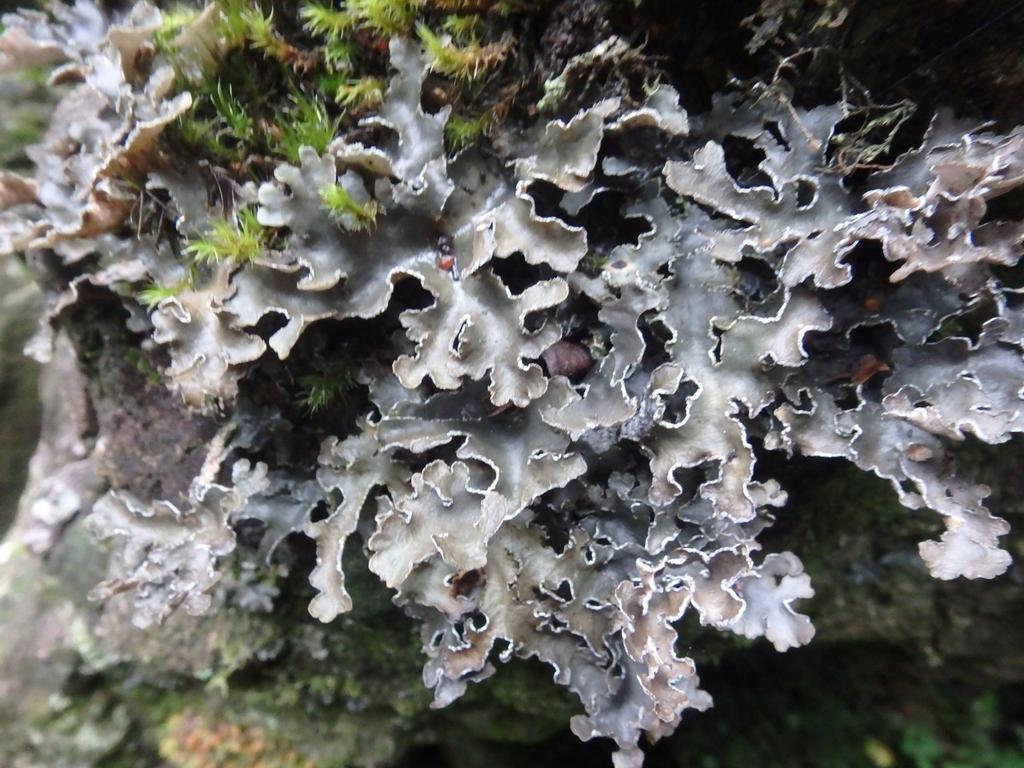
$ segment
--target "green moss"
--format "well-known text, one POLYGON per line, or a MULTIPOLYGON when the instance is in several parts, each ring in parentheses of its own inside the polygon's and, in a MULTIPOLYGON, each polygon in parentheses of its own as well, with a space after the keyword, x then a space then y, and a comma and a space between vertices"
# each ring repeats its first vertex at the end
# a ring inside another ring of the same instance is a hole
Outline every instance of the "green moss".
POLYGON ((319 3, 306 3, 300 9, 300 16, 307 31, 314 35, 318 35, 327 38, 332 42, 336 42, 354 28, 358 22, 357 18, 350 12, 333 8, 319 3))
MULTIPOLYGON (((353 0, 339 7, 327 2, 306 2, 295 5, 218 0, 220 34, 226 45, 222 56, 198 82, 186 82, 195 63, 181 61, 182 85, 192 92, 194 107, 178 121, 168 137, 183 152, 208 159, 240 178, 264 181, 268 174, 268 158, 297 162, 300 146, 311 146, 322 153, 339 132, 382 104, 384 82, 388 76, 387 42, 390 37, 420 35, 426 43, 435 70, 455 82, 446 97, 460 115, 476 116, 452 120, 448 138, 453 152, 480 138, 499 117, 503 118, 519 89, 517 75, 508 72, 499 83, 488 77, 489 88, 467 86, 496 70, 516 45, 503 26, 475 9, 467 13, 437 13, 450 6, 414 0, 353 0), (439 21, 454 40, 438 38, 426 24, 439 21)), ((194 16, 188 8, 171 12, 159 37, 167 45, 194 16)))
POLYGON ((137 294, 138 301, 149 309, 154 308, 166 299, 176 297, 193 286, 195 278, 194 273, 190 273, 189 278, 169 286, 162 286, 155 282, 149 282, 137 294))
POLYGON ((486 113, 475 117, 452 114, 445 125, 445 136, 448 147, 451 151, 456 152, 477 142, 483 137, 492 126, 494 121, 493 115, 486 113))
POLYGON ((162 11, 162 22, 160 27, 154 34, 153 41, 158 51, 168 53, 172 52, 172 42, 184 28, 198 17, 199 11, 195 8, 184 5, 179 5, 162 11))
POLYGON ((348 401, 350 393, 356 388, 355 369, 350 363, 343 361, 326 362, 317 360, 312 371, 298 378, 300 388, 297 403, 311 416, 336 406, 344 406, 348 401))
POLYGON ((464 46, 457 46, 450 41, 442 39, 424 24, 418 24, 416 32, 425 48, 431 69, 456 81, 474 81, 484 76, 502 64, 510 50, 510 44, 506 41, 483 44, 476 40, 468 40, 464 46))
POLYGON ((322 96, 318 95, 308 96, 295 92, 291 98, 290 106, 286 108, 284 121, 280 125, 280 137, 276 143, 276 153, 294 163, 299 162, 299 151, 301 147, 308 146, 320 153, 324 152, 336 134, 339 126, 340 118, 331 115, 322 96))
POLYGON ((375 224, 379 209, 379 204, 372 199, 362 203, 356 202, 345 188, 339 184, 335 183, 320 189, 320 195, 324 205, 333 216, 338 219, 347 218, 355 222, 358 229, 371 230, 375 224))
POLYGON ((418 11, 422 4, 422 0, 347 0, 346 9, 354 19, 354 26, 367 29, 377 34, 387 37, 409 35, 418 11))
POLYGON ((183 251, 198 264, 210 266, 222 262, 244 263, 252 261, 258 257, 265 248, 266 236, 262 226, 257 219, 256 212, 249 208, 242 208, 235 211, 231 219, 216 219, 211 222, 206 232, 190 241, 183 251))
POLYGON ((337 84, 334 90, 335 98, 339 105, 357 112, 361 112, 378 108, 383 101, 385 86, 384 82, 381 78, 365 77, 363 78, 343 81, 337 84))

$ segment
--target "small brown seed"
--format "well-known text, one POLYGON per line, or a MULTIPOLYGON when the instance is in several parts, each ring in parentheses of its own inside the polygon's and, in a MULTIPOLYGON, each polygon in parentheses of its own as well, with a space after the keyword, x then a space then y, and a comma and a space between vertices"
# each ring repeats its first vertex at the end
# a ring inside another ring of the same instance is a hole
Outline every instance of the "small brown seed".
POLYGON ((561 340, 544 351, 541 356, 549 376, 553 377, 561 375, 573 380, 580 378, 591 368, 593 361, 588 351, 580 345, 566 340, 561 340))

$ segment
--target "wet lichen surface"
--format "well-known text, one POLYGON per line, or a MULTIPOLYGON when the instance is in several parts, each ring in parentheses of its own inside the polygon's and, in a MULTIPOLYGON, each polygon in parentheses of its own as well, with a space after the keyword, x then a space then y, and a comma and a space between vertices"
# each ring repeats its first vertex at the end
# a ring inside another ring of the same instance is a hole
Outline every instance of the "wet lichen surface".
POLYGON ((17 519, 0 550, 5 755, 12 765, 474 765, 608 761, 618 765, 1016 765, 1021 745, 1006 724, 1019 714, 1021 571, 1018 432, 1024 431, 1024 308, 1020 276, 1024 133, 954 114, 940 98, 876 100, 823 43, 863 31, 865 20, 847 3, 769 2, 716 17, 737 77, 726 83, 722 63, 658 56, 675 34, 662 4, 362 0, 339 4, 97 7, 85 1, 4 16, 0 72, 32 68, 27 83, 57 99, 50 125, 0 171, 0 254, 24 264, 44 293, 45 315, 27 350, 45 367, 43 432, 17 519), (728 734, 746 718, 757 721, 741 739, 728 734))

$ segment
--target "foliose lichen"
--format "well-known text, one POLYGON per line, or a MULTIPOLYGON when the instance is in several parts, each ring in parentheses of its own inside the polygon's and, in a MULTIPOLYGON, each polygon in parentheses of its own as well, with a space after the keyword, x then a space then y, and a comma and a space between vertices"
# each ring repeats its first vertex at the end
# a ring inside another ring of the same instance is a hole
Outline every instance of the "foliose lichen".
MULTIPOLYGON (((424 682, 441 708, 514 656, 539 658, 583 704, 571 727, 580 738, 614 738, 619 768, 642 763, 638 740, 670 735, 686 710, 711 707, 692 660, 679 654, 676 625, 688 612, 713 629, 770 641, 779 652, 810 642, 815 629, 795 604, 815 595, 797 553, 762 552, 758 538, 786 502, 785 490, 758 467, 764 453, 842 458, 891 482, 904 506, 942 515, 947 531, 919 548, 935 578, 993 578, 1011 561, 998 540, 1009 528, 983 505, 988 490, 958 475, 949 445, 968 438, 1000 444, 1024 429, 1024 302, 1005 272, 1019 265, 1024 224, 992 202, 1024 186, 1024 132, 996 135, 939 113, 918 146, 871 175, 844 173, 831 162, 843 108, 796 109, 787 101, 720 95, 706 114, 688 117, 671 85, 651 83, 641 101, 618 95, 532 127, 496 126, 490 140, 452 153, 445 143, 451 107, 423 108, 424 83, 448 42, 389 31, 390 79, 377 106, 317 147, 304 145, 257 181, 232 179, 210 165, 177 163, 161 137, 193 104, 179 61, 217 59, 230 45, 216 5, 182 23, 169 47, 165 16, 146 2, 115 18, 82 0, 73 7, 4 17, 0 70, 59 63, 51 80, 69 85, 34 159, 34 175, 0 174, 0 253, 23 252, 52 296, 43 332, 31 349, 44 358, 53 328, 89 285, 121 295, 129 327, 167 357, 160 376, 188 405, 217 415, 221 426, 185 499, 142 498, 113 487, 87 518, 98 538, 115 540, 108 578, 93 591, 97 600, 128 592, 139 627, 162 621, 172 609, 206 612, 244 521, 260 521, 259 562, 267 564, 285 537, 302 533, 316 544, 311 614, 327 623, 352 607, 341 566, 347 541, 358 533, 372 570, 423 628, 424 682), (261 369, 287 370, 294 351, 325 322, 350 333, 372 333, 373 354, 354 357, 347 431, 331 434, 315 418, 300 428, 279 401, 260 401, 250 386, 261 369), (223 235, 204 263, 185 259, 186 246, 212 231, 223 235), (159 201, 160 225, 128 220, 146 198, 159 201), (146 284, 167 290, 138 300, 146 284)), ((295 64, 297 58, 269 33, 264 47, 295 64)))

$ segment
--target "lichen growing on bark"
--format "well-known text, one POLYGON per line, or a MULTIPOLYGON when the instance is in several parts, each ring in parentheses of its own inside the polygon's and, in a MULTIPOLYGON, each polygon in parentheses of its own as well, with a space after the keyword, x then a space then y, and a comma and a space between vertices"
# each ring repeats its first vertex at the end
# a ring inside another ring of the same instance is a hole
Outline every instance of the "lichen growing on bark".
POLYGON ((694 659, 680 655, 679 627, 689 623, 751 639, 764 637, 780 652, 808 643, 815 635, 809 618, 799 611, 815 593, 799 554, 765 538, 787 501, 786 489, 769 469, 773 456, 841 458, 889 483, 909 511, 927 507, 943 517, 940 540, 920 543, 920 556, 933 576, 943 579, 999 577, 1011 556, 999 545, 1009 526, 988 511, 988 489, 959 474, 951 446, 967 437, 999 445, 1024 429, 1024 314, 1009 272, 1019 265, 1024 223, 1003 203, 1024 186, 1024 133, 1001 134, 939 113, 914 147, 870 170, 836 154, 849 126, 844 104, 797 108, 787 97, 721 93, 708 111, 689 116, 678 93, 651 70, 640 84, 626 74, 616 93, 568 96, 581 75, 622 59, 642 68, 616 38, 570 58, 542 105, 557 112, 526 124, 501 119, 514 99, 500 73, 511 66, 512 39, 474 19, 476 13, 447 3, 353 4, 347 12, 308 4, 298 20, 224 2, 184 15, 167 15, 145 2, 124 13, 105 12, 88 3, 5 17, 0 69, 58 63, 52 81, 70 85, 40 146, 29 152, 35 172, 0 174, 0 253, 23 255, 48 293, 48 311, 31 351, 42 360, 53 355, 54 334, 76 314, 104 301, 118 333, 138 337, 146 397, 180 398, 194 425, 177 454, 187 481, 143 489, 118 481, 110 426, 100 426, 100 440, 80 452, 65 489, 75 497, 60 515, 28 513, 34 549, 45 554, 76 515, 101 540, 111 541, 106 575, 90 594, 106 604, 98 620, 102 632, 127 615, 142 630, 174 617, 211 611, 279 612, 281 549, 305 536, 315 546, 315 563, 287 561, 315 590, 308 611, 322 622, 340 621, 355 606, 346 586, 346 553, 361 545, 369 570, 420 625, 425 682, 436 707, 447 706, 493 674, 496 662, 533 657, 577 697, 584 711, 571 719, 579 738, 610 737, 618 766, 640 765, 640 739, 655 742, 677 727, 686 709, 707 710, 694 659), (259 101, 256 81, 227 70, 241 57, 289 104, 278 124, 259 101), (344 63, 363 45, 377 71, 372 90, 344 63), (464 10, 445 19, 450 36, 414 29, 417 15, 464 10), (475 109, 480 132, 467 132, 460 111, 475 109))

